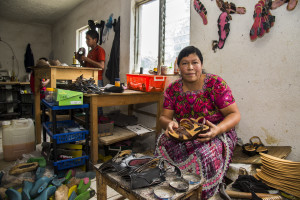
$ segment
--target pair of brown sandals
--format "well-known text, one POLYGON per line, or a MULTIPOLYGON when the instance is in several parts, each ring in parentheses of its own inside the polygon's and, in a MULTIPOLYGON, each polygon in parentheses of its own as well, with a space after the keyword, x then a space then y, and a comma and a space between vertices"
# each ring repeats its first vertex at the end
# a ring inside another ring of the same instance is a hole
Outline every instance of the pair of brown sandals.
POLYGON ((268 150, 261 141, 261 140, 258 136, 254 136, 250 138, 250 143, 247 143, 242 146, 242 149, 243 153, 244 153, 251 157, 252 156, 256 155, 260 153, 268 153, 268 150))
POLYGON ((198 138, 199 134, 203 134, 209 131, 210 130, 209 126, 205 125, 205 119, 204 117, 200 117, 196 119, 193 118, 189 119, 185 118, 181 119, 179 126, 179 128, 175 129, 173 130, 175 131, 169 131, 168 133, 170 137, 176 140, 184 142, 194 140, 198 138))

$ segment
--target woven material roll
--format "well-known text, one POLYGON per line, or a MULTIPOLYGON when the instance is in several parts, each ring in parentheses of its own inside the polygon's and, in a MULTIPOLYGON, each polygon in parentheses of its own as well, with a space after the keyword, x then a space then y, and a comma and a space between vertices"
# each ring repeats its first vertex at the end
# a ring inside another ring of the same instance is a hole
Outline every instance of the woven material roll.
POLYGON ((257 172, 255 176, 260 179, 266 184, 269 186, 274 188, 285 192, 300 198, 300 162, 295 162, 278 158, 267 154, 261 153, 262 166, 260 170, 257 170, 257 172))

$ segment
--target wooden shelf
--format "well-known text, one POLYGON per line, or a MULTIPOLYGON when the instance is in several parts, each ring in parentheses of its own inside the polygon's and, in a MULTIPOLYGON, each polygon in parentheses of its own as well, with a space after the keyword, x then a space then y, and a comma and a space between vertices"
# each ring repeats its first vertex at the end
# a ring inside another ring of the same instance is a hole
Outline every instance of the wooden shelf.
MULTIPOLYGON (((250 157, 242 152, 242 147, 237 145, 234 151, 232 159, 232 163, 254 164, 262 165, 260 155, 257 155, 250 157)), ((290 154, 291 150, 291 146, 266 146, 266 147, 268 150, 268 155, 270 155, 283 159, 287 157, 290 154)))
POLYGON ((136 136, 137 136, 137 134, 124 128, 116 127, 114 127, 113 131, 113 135, 109 136, 99 137, 98 138, 100 144, 108 145, 125 140, 132 138, 136 136))
POLYGON ((19 85, 17 84, 24 85, 28 85, 31 83, 29 82, 0 82, 0 85, 19 85))

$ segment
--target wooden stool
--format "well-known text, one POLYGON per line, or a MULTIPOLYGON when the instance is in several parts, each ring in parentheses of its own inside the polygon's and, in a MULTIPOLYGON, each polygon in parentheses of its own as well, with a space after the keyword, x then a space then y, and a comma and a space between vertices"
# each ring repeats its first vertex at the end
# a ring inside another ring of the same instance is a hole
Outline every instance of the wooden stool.
MULTIPOLYGON (((156 200, 155 196, 154 198, 153 189, 157 186, 153 186, 145 188, 133 190, 130 189, 130 184, 117 175, 117 173, 101 173, 98 169, 101 164, 96 164, 98 165, 94 165, 95 171, 96 169, 97 195, 97 200, 106 200, 107 198, 107 186, 111 187, 113 189, 119 193, 125 198, 132 200, 144 199, 145 200, 156 200)), ((202 187, 203 181, 202 179, 201 183, 189 186, 189 190, 187 192, 181 193, 176 193, 173 199, 177 200, 180 199, 186 199, 192 196, 196 195, 196 200, 201 199, 202 187)), ((167 176, 167 180, 163 183, 159 184, 162 185, 168 185, 168 178, 167 176)))

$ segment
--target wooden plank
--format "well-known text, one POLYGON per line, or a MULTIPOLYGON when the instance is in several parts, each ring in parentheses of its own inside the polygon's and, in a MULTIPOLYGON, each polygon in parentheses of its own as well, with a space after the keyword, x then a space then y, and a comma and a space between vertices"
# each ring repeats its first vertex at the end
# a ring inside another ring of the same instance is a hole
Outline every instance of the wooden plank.
MULTIPOLYGON (((257 155, 250 157, 242 152, 242 148, 241 146, 237 146, 234 151, 232 159, 232 163, 254 164, 262 165, 260 164, 262 164, 260 156, 261 155, 257 155)), ((266 147, 269 151, 268 150, 268 154, 282 159, 286 158, 290 153, 291 151, 291 146, 266 146, 266 147)))
POLYGON ((18 84, 23 85, 28 85, 31 83, 29 82, 0 82, 0 85, 20 85, 18 84))
POLYGON ((95 68, 81 67, 65 66, 49 66, 45 67, 33 67, 32 69, 36 70, 37 69, 43 69, 41 70, 47 69, 51 69, 55 68, 60 69, 67 69, 68 71, 73 70, 88 70, 99 71, 99 68, 95 68))
POLYGON ((96 104, 97 99, 95 98, 91 98, 90 107, 90 129, 91 147, 91 159, 93 164, 96 164, 98 160, 98 137, 97 139, 98 133, 98 110, 96 104))
MULTIPOLYGON (((138 199, 141 200, 155 200, 156 198, 154 197, 153 190, 156 186, 157 185, 133 190, 130 189, 130 182, 128 182, 124 180, 119 176, 115 173, 110 173, 102 174, 100 173, 105 181, 105 182, 108 186, 112 188, 125 197, 132 200, 138 199)), ((201 183, 195 185, 191 185, 189 186, 189 190, 186 192, 180 193, 176 193, 173 197, 174 200, 185 199, 192 196, 192 195, 196 195, 197 197, 201 197, 203 180, 202 179, 201 183)), ((168 186, 169 182, 175 177, 171 175, 167 175, 165 179, 167 180, 162 183, 158 185, 163 186, 168 186)), ((97 169, 95 170, 99 172, 97 169)), ((99 177, 97 176, 97 178, 101 178, 99 177)), ((202 198, 198 198, 196 199, 200 199, 202 198)))
POLYGON ((123 128, 118 127, 114 127, 113 134, 114 135, 102 137, 98 137, 100 143, 105 145, 109 145, 117 142, 129 139, 133 137, 137 136, 137 134, 133 132, 123 128))
POLYGON ((34 89, 35 111, 34 116, 35 114, 35 128, 36 144, 40 144, 41 142, 41 117, 40 100, 40 90, 41 86, 40 81, 40 77, 35 75, 34 78, 35 85, 34 89))

